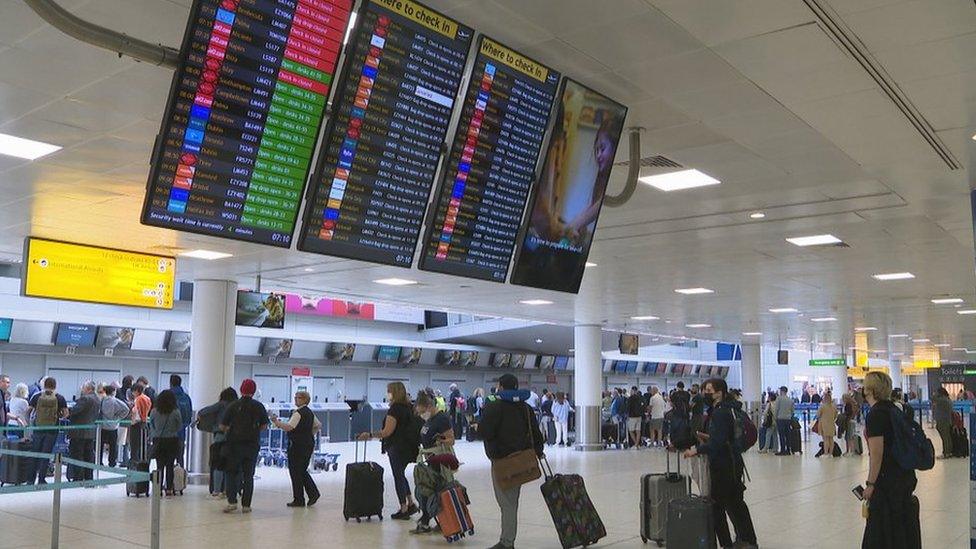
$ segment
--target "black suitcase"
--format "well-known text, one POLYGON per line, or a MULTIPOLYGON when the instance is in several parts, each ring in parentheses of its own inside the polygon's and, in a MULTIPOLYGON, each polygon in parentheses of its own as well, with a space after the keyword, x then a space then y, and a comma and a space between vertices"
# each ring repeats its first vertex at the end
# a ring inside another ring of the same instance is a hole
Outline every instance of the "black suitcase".
MULTIPOLYGON (((133 471, 147 473, 150 471, 150 462, 148 458, 147 444, 143 429, 138 429, 135 434, 139 444, 132 445, 132 457, 129 461, 127 468, 133 471), (138 456, 136 456, 136 450, 138 450, 138 456)), ((126 496, 136 496, 137 498, 144 495, 147 496, 150 494, 150 481, 141 481, 139 482, 127 482, 125 487, 126 491, 126 496)))
MULTIPOLYGON (((8 455, 2 455, 0 458, 0 486, 25 484, 33 482, 34 464, 34 459, 20 456, 8 455)), ((26 451, 32 451, 32 442, 25 440, 11 440, 4 438, 0 443, 0 447, 7 450, 26 451)))
POLYGON ((554 419, 549 416, 546 422, 546 440, 548 445, 555 445, 557 436, 556 428, 554 419))
POLYGON ((717 549, 717 543, 715 531, 715 520, 711 500, 697 495, 687 495, 672 499, 668 507, 668 513, 666 533, 666 544, 669 548, 680 549, 717 549))
POLYGON ((789 436, 790 453, 802 453, 802 438, 801 434, 802 430, 798 421, 794 418, 790 423, 789 436))
POLYGON ((967 431, 965 428, 953 428, 952 433, 953 457, 969 458, 970 454, 969 445, 970 443, 967 431))
POLYGON ((650 540, 657 542, 658 546, 662 545, 666 538, 668 506, 673 499, 690 494, 691 486, 691 481, 689 477, 680 473, 680 455, 678 458, 677 473, 670 472, 670 452, 667 452, 667 467, 665 473, 644 474, 641 479, 640 526, 641 539, 645 543, 650 540))
POLYGON ((364 462, 358 462, 358 450, 359 442, 356 441, 356 462, 347 464, 344 492, 343 516, 347 521, 351 518, 355 518, 358 523, 363 517, 368 520, 375 516, 382 520, 383 499, 384 491, 384 469, 376 463, 366 461, 365 442, 364 446, 364 462))

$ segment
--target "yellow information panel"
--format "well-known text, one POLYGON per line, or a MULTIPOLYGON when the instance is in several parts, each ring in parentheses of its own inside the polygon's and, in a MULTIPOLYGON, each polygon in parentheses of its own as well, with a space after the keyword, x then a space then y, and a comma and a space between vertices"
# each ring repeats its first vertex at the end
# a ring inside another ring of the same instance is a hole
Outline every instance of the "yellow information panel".
POLYGON ((173 308, 176 258, 35 238, 27 238, 24 261, 25 269, 22 291, 25 296, 166 309, 173 308))

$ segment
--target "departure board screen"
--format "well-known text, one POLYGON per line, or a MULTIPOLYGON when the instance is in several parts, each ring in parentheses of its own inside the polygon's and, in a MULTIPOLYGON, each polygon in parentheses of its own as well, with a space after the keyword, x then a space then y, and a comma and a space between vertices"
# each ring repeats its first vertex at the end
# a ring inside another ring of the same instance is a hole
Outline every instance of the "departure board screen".
POLYGON ((526 199, 535 176, 537 161, 560 77, 558 73, 482 35, 464 100, 460 120, 434 206, 435 210, 425 238, 419 267, 425 270, 504 282, 521 222, 526 199))
POLYGON ((418 3, 407 0, 378 0, 367 2, 359 12, 359 21, 347 56, 343 76, 315 172, 298 246, 300 250, 407 267, 411 266, 419 232, 472 39, 472 30, 418 3))
POLYGON ((184 40, 182 63, 177 71, 153 160, 142 218, 144 224, 289 248, 316 142, 350 14, 352 0, 196 0, 184 40))
POLYGON ((521 246, 514 262, 511 283, 558 291, 578 293, 627 111, 626 107, 570 79, 564 79, 563 85, 544 164, 526 217, 521 246))

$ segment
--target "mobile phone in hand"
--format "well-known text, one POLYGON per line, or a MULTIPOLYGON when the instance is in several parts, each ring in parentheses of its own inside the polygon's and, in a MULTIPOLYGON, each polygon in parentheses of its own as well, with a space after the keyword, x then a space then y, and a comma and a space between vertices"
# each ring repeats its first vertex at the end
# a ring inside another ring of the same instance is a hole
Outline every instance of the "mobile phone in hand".
POLYGON ((852 487, 852 492, 858 500, 863 501, 864 499, 864 489, 863 485, 858 485, 853 488, 852 487))

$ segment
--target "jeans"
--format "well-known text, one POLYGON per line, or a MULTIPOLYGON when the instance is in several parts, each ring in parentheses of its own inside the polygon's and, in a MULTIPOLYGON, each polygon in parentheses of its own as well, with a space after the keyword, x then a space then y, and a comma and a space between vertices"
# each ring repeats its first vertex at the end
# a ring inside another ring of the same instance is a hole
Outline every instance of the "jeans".
POLYGON ((106 446, 108 447, 108 465, 111 467, 116 467, 118 456, 118 438, 119 434, 117 430, 102 429, 101 444, 103 447, 96 449, 98 465, 103 465, 103 451, 106 446))
POLYGON ((779 436, 780 452, 790 454, 799 449, 792 449, 789 440, 790 428, 792 419, 777 419, 776 422, 777 431, 779 436))
POLYGON ((721 548, 733 545, 728 523, 730 519, 735 530, 737 541, 757 545, 757 538, 749 509, 744 500, 744 493, 745 487, 742 481, 742 464, 738 465, 738 470, 727 464, 723 465, 711 464, 710 472, 711 476, 711 494, 716 534, 721 548))
POLYGON ((501 533, 499 542, 502 546, 510 548, 513 547, 517 533, 518 510, 521 486, 517 486, 509 489, 502 489, 493 481, 494 492, 496 500, 501 512, 501 533))
POLYGON ((774 429, 771 425, 771 427, 766 428, 765 433, 766 437, 764 449, 768 452, 776 452, 778 448, 777 439, 777 429, 774 429))
POLYGON ((411 493, 409 484, 405 474, 405 470, 409 462, 397 449, 392 448, 388 448, 387 452, 394 480, 394 484, 398 499, 401 505, 404 505, 411 493))
MULTIPOLYGON (((93 439, 81 438, 74 437, 69 439, 69 455, 73 459, 90 463, 94 463, 95 459, 95 447, 93 439)), ((81 480, 93 480, 93 470, 77 466, 68 466, 68 479, 72 481, 81 480)))
POLYGON ((225 477, 226 475, 226 493, 229 504, 237 504, 238 495, 243 490, 241 501, 243 507, 250 508, 254 489, 254 476, 259 448, 257 444, 239 443, 229 443, 226 448, 227 454, 225 477))
POLYGON ((316 486, 312 477, 308 470, 309 463, 313 454, 314 446, 295 445, 293 444, 288 447, 288 466, 293 492, 293 501, 298 502, 305 502, 305 495, 307 494, 309 500, 315 500, 320 497, 320 493, 316 486))
POLYGON ((157 469, 162 470, 163 474, 161 481, 163 488, 170 491, 174 490, 174 465, 177 458, 179 443, 178 439, 174 437, 168 438, 157 438, 153 439, 154 455, 157 469))
MULTIPOLYGON (((33 436, 33 451, 47 454, 51 454, 56 443, 58 435, 57 431, 36 431, 33 436)), ((50 461, 48 458, 36 458, 34 461, 34 474, 30 482, 38 481, 38 483, 42 483, 46 482, 46 476, 50 461)))

